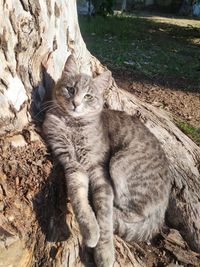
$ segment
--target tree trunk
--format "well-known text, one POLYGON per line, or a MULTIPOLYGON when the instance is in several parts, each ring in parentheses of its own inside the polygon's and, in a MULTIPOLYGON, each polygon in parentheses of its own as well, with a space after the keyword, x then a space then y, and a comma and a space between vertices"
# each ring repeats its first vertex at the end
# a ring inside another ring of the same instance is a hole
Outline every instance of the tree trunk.
POLYGON ((121 11, 124 12, 122 11, 126 11, 127 7, 126 9, 127 5, 127 0, 123 0, 122 3, 121 11))
MULTIPOLYGON (((83 247, 76 222, 68 199, 67 199, 61 166, 52 164, 51 159, 39 134, 40 128, 40 113, 45 93, 59 77, 64 64, 70 53, 74 53, 81 72, 96 75, 102 72, 106 68, 88 52, 81 36, 78 23, 75 0, 64 1, 60 0, 35 1, 31 0, 1 0, 0 5, 1 26, 0 31, 0 104, 0 147, 1 151, 0 156, 0 231, 1 235, 0 246, 0 266, 93 266, 92 251, 83 247)), ((166 113, 139 100, 127 92, 117 87, 113 79, 110 87, 105 95, 107 106, 114 109, 124 110, 131 114, 136 114, 157 137, 160 141, 170 162, 173 185, 166 221, 169 225, 178 229, 193 250, 200 251, 200 149, 174 125, 166 113)), ((115 266, 147 266, 147 259, 146 254, 149 250, 148 246, 130 245, 122 241, 119 237, 115 237, 116 255, 115 266)), ((163 234, 162 245, 181 262, 189 264, 198 265, 198 254, 190 251, 186 260, 187 252, 183 250, 187 247, 176 234, 174 239, 173 231, 168 235, 163 234), (184 251, 184 255, 177 252, 177 246, 184 251)))

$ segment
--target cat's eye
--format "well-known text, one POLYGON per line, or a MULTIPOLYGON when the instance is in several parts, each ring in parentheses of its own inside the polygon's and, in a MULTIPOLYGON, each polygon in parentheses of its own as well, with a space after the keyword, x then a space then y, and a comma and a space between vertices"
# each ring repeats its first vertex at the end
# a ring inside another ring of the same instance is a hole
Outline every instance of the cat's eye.
POLYGON ((65 89, 67 89, 70 95, 74 95, 75 91, 75 88, 73 87, 68 87, 65 89))
POLYGON ((87 94, 83 97, 87 100, 92 100, 93 98, 93 96, 89 94, 87 94))

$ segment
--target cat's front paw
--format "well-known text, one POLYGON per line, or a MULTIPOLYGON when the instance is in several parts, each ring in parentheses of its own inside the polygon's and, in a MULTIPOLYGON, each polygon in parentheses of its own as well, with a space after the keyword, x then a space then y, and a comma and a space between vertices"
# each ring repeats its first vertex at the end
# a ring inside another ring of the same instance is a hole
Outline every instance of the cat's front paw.
POLYGON ((94 254, 95 262, 97 266, 98 267, 113 267, 113 266, 115 259, 114 247, 113 240, 110 241, 105 243, 103 243, 99 242, 95 248, 94 250, 94 254))
POLYGON ((92 248, 96 246, 99 240, 100 235, 100 231, 99 226, 96 219, 95 218, 89 222, 88 223, 83 229, 82 227, 82 234, 85 245, 92 248))

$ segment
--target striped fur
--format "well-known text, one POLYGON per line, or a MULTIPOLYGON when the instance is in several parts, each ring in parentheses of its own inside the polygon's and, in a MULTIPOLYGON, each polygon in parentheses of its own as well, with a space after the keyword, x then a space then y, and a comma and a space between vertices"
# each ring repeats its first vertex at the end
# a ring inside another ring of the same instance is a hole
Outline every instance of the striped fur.
POLYGON ((64 167, 67 184, 68 192, 84 241, 88 247, 95 247, 95 259, 98 267, 113 267, 114 257, 113 231, 128 241, 146 241, 151 239, 153 235, 159 231, 163 224, 169 196, 170 182, 168 171, 168 164, 164 153, 158 141, 142 123, 135 117, 130 116, 124 112, 103 109, 103 91, 108 85, 110 73, 106 72, 94 79, 86 75, 76 73, 76 67, 73 57, 69 57, 61 78, 56 85, 53 91, 53 100, 52 108, 47 111, 43 127, 46 138, 54 154, 64 167), (92 197, 92 203, 89 203, 88 196, 90 192, 92 197))

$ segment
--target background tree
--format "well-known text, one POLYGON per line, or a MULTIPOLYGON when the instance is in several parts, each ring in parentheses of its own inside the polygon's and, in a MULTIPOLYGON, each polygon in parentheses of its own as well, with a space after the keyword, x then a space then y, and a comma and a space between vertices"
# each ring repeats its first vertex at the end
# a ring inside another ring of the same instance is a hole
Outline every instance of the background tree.
POLYGON ((94 13, 97 14, 105 16, 109 14, 113 14, 114 0, 99 0, 101 1, 96 0, 92 0, 92 3, 94 7, 94 13))
POLYGON ((127 0, 123 0, 122 3, 122 8, 121 9, 122 11, 126 11, 127 7, 127 0))
MULTIPOLYGON (((1 20, 0 37, 0 131, 1 138, 0 169, 0 219, 1 227, 0 266, 82 266, 84 261, 87 265, 93 266, 91 253, 81 245, 81 239, 70 204, 66 197, 65 186, 62 176, 62 169, 56 164, 52 165, 44 144, 37 132, 40 130, 38 120, 45 94, 59 77, 65 62, 70 53, 74 54, 80 71, 95 76, 104 71, 105 67, 89 53, 81 36, 77 19, 76 0, 70 0, 66 1, 54 0, 44 2, 28 0, 0 0, 0 16, 1 20), (33 124, 33 118, 37 123, 33 124)), ((110 108, 124 110, 130 114, 136 114, 157 137, 162 144, 170 163, 173 185, 167 217, 168 224, 179 229, 193 250, 200 251, 200 173, 200 149, 174 125, 166 114, 158 109, 140 101, 132 95, 118 87, 113 79, 105 95, 106 105, 110 108)), ((116 261, 115 266, 145 266, 144 262, 135 254, 131 252, 133 247, 116 237, 115 241, 116 249, 116 261)))

